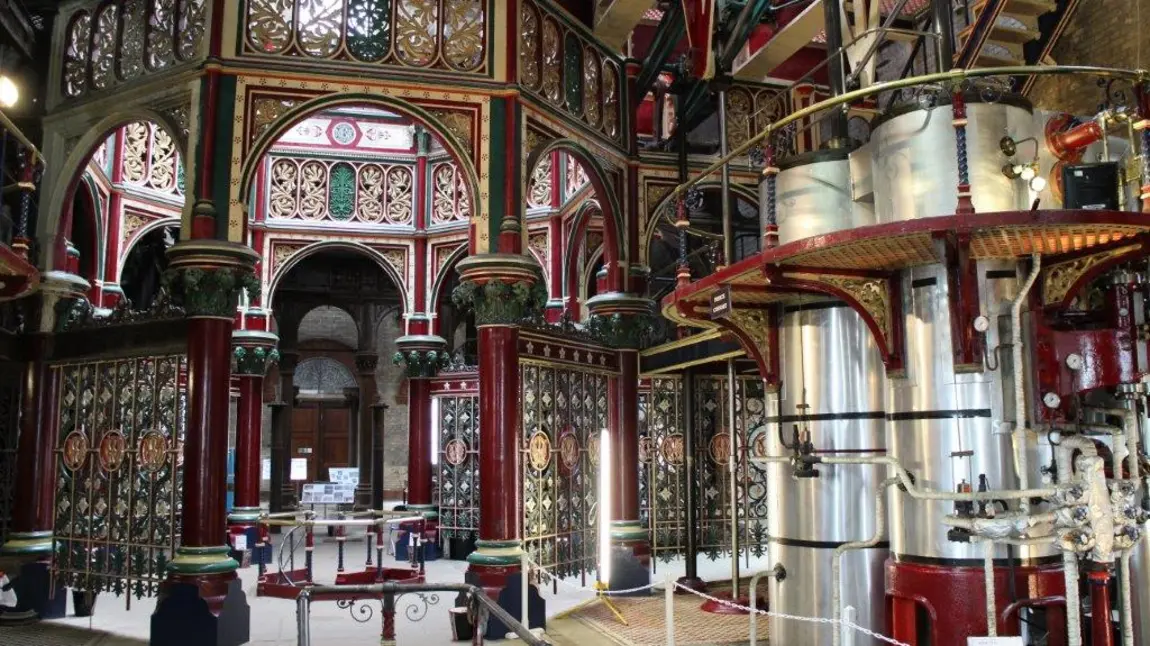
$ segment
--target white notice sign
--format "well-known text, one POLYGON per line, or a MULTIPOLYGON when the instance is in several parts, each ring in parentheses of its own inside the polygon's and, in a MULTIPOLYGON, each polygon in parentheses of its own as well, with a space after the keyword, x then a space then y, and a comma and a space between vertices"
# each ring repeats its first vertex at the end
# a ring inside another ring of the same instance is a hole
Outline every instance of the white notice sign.
POLYGON ((308 462, 307 458, 292 458, 290 469, 290 480, 297 481, 307 480, 308 462))
POLYGON ((271 480, 271 459, 263 459, 261 466, 261 479, 266 480, 271 480))
POLYGON ((1009 636, 1007 637, 968 637, 968 642, 967 646, 1025 646, 1021 636, 1009 636))
POLYGON ((247 551, 247 536, 244 534, 233 534, 233 548, 237 551, 247 551))

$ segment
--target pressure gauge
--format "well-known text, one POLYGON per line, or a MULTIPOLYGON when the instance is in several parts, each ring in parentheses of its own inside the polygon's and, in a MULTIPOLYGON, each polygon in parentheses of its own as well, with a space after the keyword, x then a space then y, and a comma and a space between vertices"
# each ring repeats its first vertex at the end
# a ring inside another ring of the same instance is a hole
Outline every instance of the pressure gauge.
POLYGON ((974 329, 978 332, 983 333, 987 332, 990 326, 990 323, 987 317, 983 316, 979 316, 974 319, 973 324, 974 329))
POLYGON ((1083 366, 1083 359, 1081 355, 1071 353, 1065 360, 1067 368, 1073 371, 1079 371, 1083 366))
POLYGON ((1057 394, 1052 392, 1047 392, 1043 397, 1043 403, 1049 408, 1053 409, 1058 408, 1061 402, 1060 398, 1057 394))

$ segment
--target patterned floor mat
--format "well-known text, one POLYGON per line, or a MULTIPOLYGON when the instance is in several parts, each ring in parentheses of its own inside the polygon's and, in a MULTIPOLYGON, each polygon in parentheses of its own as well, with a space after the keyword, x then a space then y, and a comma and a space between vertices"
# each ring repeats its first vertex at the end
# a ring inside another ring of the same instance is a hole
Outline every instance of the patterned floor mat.
POLYGON ((47 623, 34 623, 36 624, 9 626, 0 626, 0 644, 6 646, 143 646, 145 642, 110 635, 106 633, 68 626, 54 625, 47 623))
MULTIPOLYGON (((597 602, 570 615, 623 646, 660 646, 666 643, 666 634, 664 596, 660 593, 650 597, 616 599, 615 603, 629 625, 620 624, 605 604, 597 602)), ((676 595, 674 604, 675 646, 711 646, 745 644, 749 642, 749 617, 745 615, 718 615, 701 610, 701 600, 693 595, 676 595)), ((768 632, 767 619, 760 617, 758 624, 759 644, 765 644, 768 632)))

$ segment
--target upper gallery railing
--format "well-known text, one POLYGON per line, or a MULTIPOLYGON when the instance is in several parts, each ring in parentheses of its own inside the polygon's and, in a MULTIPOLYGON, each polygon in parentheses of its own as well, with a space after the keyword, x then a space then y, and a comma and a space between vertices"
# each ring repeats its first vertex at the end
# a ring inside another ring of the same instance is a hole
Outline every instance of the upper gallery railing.
POLYGON ((402 68, 438 70, 448 72, 490 74, 492 63, 489 46, 488 0, 248 0, 244 5, 241 21, 243 28, 241 55, 281 56, 307 60, 395 66, 402 68))
POLYGON ((621 148, 625 142, 622 108, 625 86, 620 59, 590 35, 585 29, 571 21, 560 11, 551 7, 549 3, 524 0, 520 9, 518 74, 521 87, 562 113, 575 119, 621 148))
POLYGON ((73 5, 63 10, 63 30, 57 34, 57 51, 62 51, 59 60, 59 96, 64 100, 77 99, 106 91, 126 83, 174 68, 197 58, 206 32, 207 0, 114 0, 73 5))

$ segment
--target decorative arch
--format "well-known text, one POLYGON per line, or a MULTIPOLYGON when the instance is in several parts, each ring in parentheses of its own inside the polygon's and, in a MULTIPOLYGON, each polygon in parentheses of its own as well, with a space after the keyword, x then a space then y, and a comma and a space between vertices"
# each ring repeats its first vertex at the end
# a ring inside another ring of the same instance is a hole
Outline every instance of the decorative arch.
POLYGON ((355 93, 336 93, 322 96, 306 101, 294 107, 281 116, 256 138, 246 155, 240 175, 238 194, 245 203, 253 195, 252 188, 260 164, 274 143, 280 139, 287 130, 305 118, 322 111, 343 106, 364 106, 377 107, 409 117, 420 122, 438 138, 459 168, 463 170, 471 197, 471 221, 475 222, 482 211, 481 194, 478 178, 470 151, 464 149, 448 128, 429 112, 416 104, 401 99, 377 94, 355 93))
POLYGON ((601 245, 592 251, 588 258, 588 261, 582 269, 580 273, 580 281, 578 285, 579 294, 579 298, 585 302, 588 296, 590 283, 595 279, 594 270, 598 261, 603 257, 604 250, 604 246, 601 245))
MULTIPOLYGON (((606 262, 615 267, 628 259, 624 243, 625 238, 622 217, 622 209, 618 198, 607 181, 607 174, 597 159, 579 142, 566 138, 556 138, 545 143, 530 153, 527 160, 527 169, 533 169, 544 156, 556 151, 561 151, 576 159, 582 165, 596 193, 604 221, 605 252, 606 262)), ((526 195, 530 172, 523 179, 523 194, 526 195)))
MULTIPOLYGON (((650 216, 647 221, 646 229, 641 233, 640 246, 645 261, 649 262, 649 249, 652 238, 659 222, 659 218, 655 216, 668 205, 675 195, 674 191, 670 191, 653 205, 648 207, 650 216)), ((758 204, 759 195, 749 186, 731 183, 730 189, 733 193, 753 204, 758 204)), ((702 191, 721 190, 721 182, 713 180, 704 180, 694 186, 702 191)))
POLYGON ((264 290, 269 303, 284 276, 292 269, 305 259, 320 252, 328 250, 343 250, 362 254, 373 260, 383 273, 389 277, 399 292, 405 311, 410 311, 412 304, 406 283, 393 267, 379 251, 358 242, 342 241, 319 241, 308 245, 294 253, 279 266, 274 268, 274 272, 264 290))
MULTIPOLYGON (((581 245, 586 236, 587 227, 596 214, 603 215, 598 203, 594 201, 589 201, 580 207, 573 219, 566 245, 563 263, 563 274, 561 278, 561 296, 564 302, 578 298, 579 286, 575 281, 582 273, 583 269, 578 262, 578 256, 581 245)), ((600 248, 605 256, 608 244, 605 240, 600 248)), ((610 261, 608 257, 605 263, 610 261)))
POLYGON ((352 312, 342 305, 335 303, 317 305, 308 309, 301 314, 296 325, 295 335, 297 344, 304 342, 300 337, 303 330, 304 323, 308 317, 318 310, 325 308, 337 310, 347 317, 343 323, 350 323, 351 327, 351 344, 346 343, 345 341, 330 335, 319 337, 312 337, 335 342, 347 346, 350 351, 356 351, 358 348, 358 340, 360 336, 359 324, 352 312))
POLYGON ((181 219, 177 217, 166 217, 148 222, 132 233, 131 237, 125 240, 120 252, 120 256, 118 264, 118 274, 115 278, 115 282, 119 283, 124 269, 124 262, 135 245, 145 236, 158 228, 167 227, 174 227, 179 228, 182 224, 181 219))
MULTIPOLYGON (((99 120, 82 135, 57 169, 48 176, 68 179, 65 183, 56 183, 49 194, 49 198, 41 203, 37 228, 37 237, 52 236, 56 241, 44 260, 47 267, 63 268, 63 239, 71 225, 71 212, 69 207, 81 182, 89 160, 99 146, 116 130, 132 122, 152 122, 167 133, 173 141, 181 158, 188 162, 187 143, 179 126, 168 117, 153 109, 141 107, 135 107, 116 112, 99 120)), ((185 205, 191 198, 190 192, 185 192, 185 205)))
MULTIPOLYGON (((105 239, 106 233, 104 225, 104 220, 101 216, 101 202, 94 181, 89 172, 85 170, 78 185, 74 198, 78 197, 86 204, 91 215, 91 228, 94 238, 90 241, 91 249, 79 249, 81 256, 81 264, 85 254, 90 252, 92 260, 92 276, 84 277, 94 283, 95 280, 104 280, 105 266, 105 261, 111 241, 105 239)), ((71 241, 75 243, 74 232, 71 241)), ((73 212, 73 229, 75 217, 73 212)))
POLYGON ((302 360, 298 365, 293 375, 293 386, 299 387, 302 392, 325 394, 334 394, 343 395, 345 388, 354 388, 358 386, 354 376, 348 367, 339 361, 330 357, 316 356, 302 360))
POLYGON ((430 298, 428 304, 428 314, 431 315, 438 312, 438 305, 441 298, 443 289, 448 277, 460 260, 468 255, 468 245, 464 242, 451 252, 444 264, 442 270, 435 279, 432 286, 430 298))

